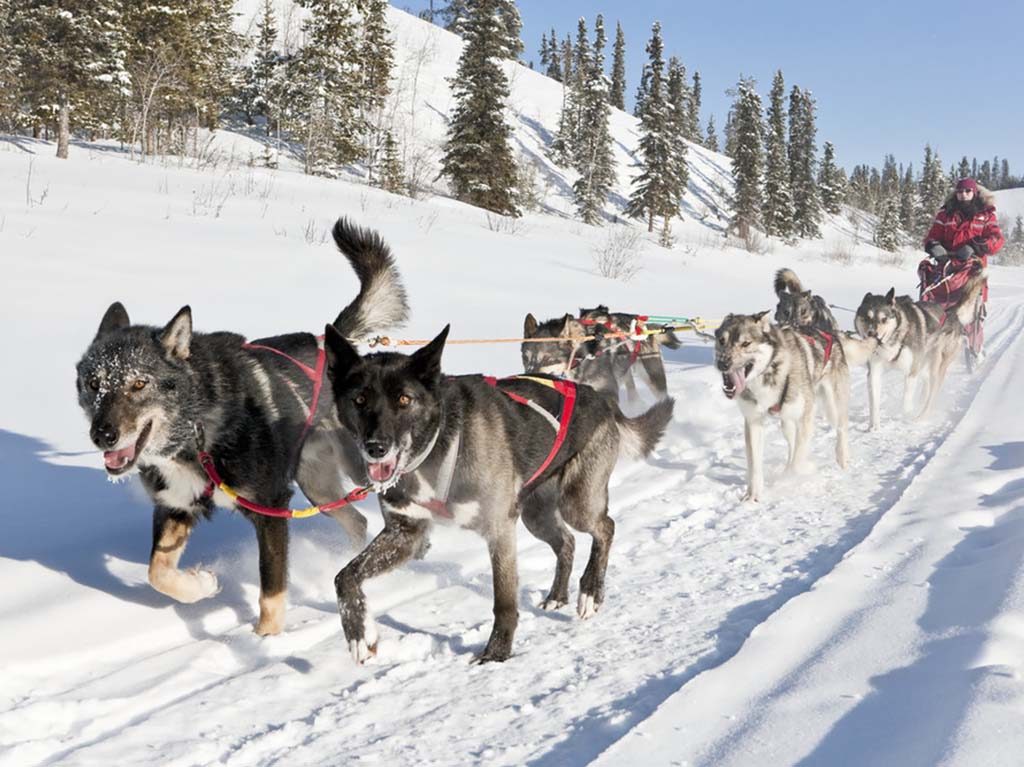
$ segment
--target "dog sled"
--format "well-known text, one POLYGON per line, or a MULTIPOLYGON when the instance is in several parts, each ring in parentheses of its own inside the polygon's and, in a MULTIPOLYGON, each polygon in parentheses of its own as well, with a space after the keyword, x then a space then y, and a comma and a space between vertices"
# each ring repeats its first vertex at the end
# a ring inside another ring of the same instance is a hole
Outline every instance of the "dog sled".
MULTIPOLYGON (((920 300, 940 305, 944 310, 948 310, 960 301, 965 287, 970 277, 985 268, 982 260, 975 257, 963 261, 952 258, 935 260, 928 258, 921 261, 918 268, 920 300)), ((964 356, 968 371, 973 372, 983 357, 983 327, 986 314, 987 284, 975 301, 970 320, 964 327, 964 356)))

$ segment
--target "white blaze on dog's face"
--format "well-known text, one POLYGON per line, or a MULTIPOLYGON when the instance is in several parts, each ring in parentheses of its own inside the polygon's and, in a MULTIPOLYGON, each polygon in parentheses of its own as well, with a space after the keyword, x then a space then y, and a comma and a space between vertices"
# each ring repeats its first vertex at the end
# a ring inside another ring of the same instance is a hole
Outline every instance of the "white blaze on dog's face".
POLYGON ((899 324, 897 313, 894 288, 884 296, 867 293, 855 315, 855 327, 859 335, 866 339, 873 338, 884 344, 897 329, 899 324))
POLYGON ((732 399, 742 393, 749 381, 762 373, 772 357, 773 346, 770 340, 771 323, 767 311, 754 315, 728 315, 715 333, 716 341, 715 353, 717 366, 723 377, 723 391, 728 399, 732 399))

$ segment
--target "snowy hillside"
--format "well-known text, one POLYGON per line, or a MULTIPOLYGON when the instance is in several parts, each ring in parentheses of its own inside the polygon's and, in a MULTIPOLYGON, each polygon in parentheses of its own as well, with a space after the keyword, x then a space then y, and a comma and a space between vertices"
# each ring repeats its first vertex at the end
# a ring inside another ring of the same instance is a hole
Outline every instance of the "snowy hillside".
MULTIPOLYGON (((351 662, 339 623, 332 579, 353 554, 337 524, 321 517, 293 522, 286 631, 262 640, 252 632, 259 590, 255 539, 248 521, 224 509, 195 530, 181 566, 205 565, 218 573, 220 593, 191 605, 173 603, 147 585, 152 513, 137 478, 110 484, 77 405, 73 369, 111 301, 121 300, 135 322, 161 325, 189 303, 198 330, 232 329, 251 337, 322 328, 352 296, 357 283, 329 241, 328 227, 340 214, 378 230, 392 248, 410 296, 411 322, 394 336, 424 339, 451 322, 453 339, 517 336, 528 310, 544 318, 601 302, 625 311, 717 317, 772 308, 774 270, 791 265, 807 285, 839 307, 855 307, 865 292, 914 292, 913 261, 889 266, 848 219, 836 219, 825 239, 751 254, 724 240, 712 218, 680 224, 672 250, 639 239, 636 276, 627 283, 597 275, 594 260, 615 227, 591 228, 566 217, 569 179, 549 166, 548 209, 499 226, 483 212, 439 196, 410 201, 363 185, 247 166, 261 148, 253 139, 221 130, 214 144, 221 158, 203 171, 168 162, 140 166, 113 145, 74 145, 68 162, 53 159, 53 144, 0 136, 0 316, 8 329, 0 391, 0 480, 9 494, 0 519, 0 679, 0 765, 330 765, 371 762, 400 765, 770 764, 861 765, 1014 764, 1024 748, 1024 528, 1021 517, 1024 418, 1014 396, 1024 368, 1024 273, 995 266, 987 327, 989 358, 973 377, 956 361, 936 409, 918 422, 899 416, 899 376, 886 377, 883 428, 869 434, 863 370, 852 376, 850 467, 841 472, 831 459, 834 435, 820 422, 813 442, 814 474, 784 477, 785 443, 774 424, 768 431, 765 501, 744 504, 744 437, 739 409, 724 397, 709 346, 692 336, 665 357, 676 416, 652 459, 620 463, 612 478, 611 515, 618 525, 609 561, 607 602, 591 621, 537 608, 554 567, 551 551, 519 530, 519 626, 511 660, 472 667, 491 626, 491 576, 486 547, 475 535, 438 524, 428 556, 367 584, 368 600, 381 632, 379 656, 364 667, 351 662)), ((458 45, 444 32, 392 10, 408 83, 397 124, 407 124, 417 152, 437 145, 449 104, 442 78, 453 71, 458 45), (417 45, 430 51, 416 70, 417 45)), ((541 146, 558 119, 558 87, 511 63, 519 145, 544 163, 541 146)), ((506 374, 521 370, 516 344, 447 348, 446 371, 506 374)), ((695 151, 692 198, 713 201, 728 172, 722 157, 695 151)), ((633 119, 621 114, 616 129, 624 195, 633 119)), ((374 533, 382 526, 373 498, 359 504, 374 533)), ((573 597, 590 540, 578 537, 573 597)))

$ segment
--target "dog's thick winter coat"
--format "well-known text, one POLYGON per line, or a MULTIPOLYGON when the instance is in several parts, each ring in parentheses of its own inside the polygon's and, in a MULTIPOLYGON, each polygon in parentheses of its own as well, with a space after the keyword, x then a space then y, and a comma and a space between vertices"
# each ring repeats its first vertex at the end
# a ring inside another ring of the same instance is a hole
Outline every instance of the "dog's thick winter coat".
POLYGON ((575 410, 561 449, 552 454, 555 430, 543 415, 506 395, 506 391, 522 396, 555 415, 565 400, 543 381, 524 377, 489 382, 481 376, 442 377, 440 364, 447 328, 427 346, 410 356, 384 352, 361 358, 339 333, 327 328, 328 367, 341 424, 353 435, 363 455, 367 480, 379 490, 385 529, 338 574, 335 582, 343 629, 352 657, 360 663, 376 650, 376 628, 368 613, 362 583, 407 561, 423 548, 431 523, 444 520, 478 532, 487 543, 492 563, 495 623, 479 661, 502 661, 510 656, 517 617, 516 519, 521 515, 529 531, 552 547, 557 560, 553 585, 542 606, 550 610, 566 605, 575 543, 566 524, 593 537, 589 561, 581 579, 577 608, 580 618, 591 617, 604 600, 604 577, 615 526, 608 514, 608 480, 621 448, 639 458, 653 450, 671 416, 673 401, 664 400, 637 418, 624 418, 615 401, 585 385, 575 385, 575 410), (551 462, 532 484, 525 484, 550 456, 551 462))
MULTIPOLYGON (((311 429, 307 427, 313 384, 296 362, 315 369, 319 351, 317 338, 305 332, 246 342, 240 334, 193 332, 191 309, 184 306, 164 328, 131 324, 123 306, 116 302, 106 312, 95 337, 77 366, 78 401, 90 422, 90 438, 104 453, 105 470, 114 477, 137 469, 154 505, 149 581, 155 589, 181 602, 194 602, 217 592, 217 578, 210 570, 179 570, 178 564, 195 523, 218 506, 234 508, 233 500, 220 491, 207 492, 208 481, 197 459, 197 429, 224 482, 243 496, 264 506, 287 507, 295 480, 313 503, 326 503, 344 496, 333 407, 318 408, 311 429)), ((405 296, 389 251, 378 236, 339 219, 333 237, 361 280, 360 294, 336 317, 333 327, 345 336, 362 337, 404 321, 407 311, 405 296)), ((275 634, 283 628, 287 562, 287 521, 245 513, 255 526, 258 541, 261 595, 258 634, 275 634)), ((334 513, 356 546, 365 542, 366 521, 352 507, 334 513)))
POLYGON ((836 461, 844 469, 848 461, 848 423, 849 373, 841 343, 833 343, 826 362, 826 345, 819 336, 806 334, 788 326, 771 325, 767 311, 754 315, 727 315, 716 331, 716 364, 723 377, 723 390, 728 398, 736 400, 744 417, 748 478, 746 500, 760 501, 763 490, 763 422, 768 415, 779 415, 789 448, 787 470, 801 471, 806 464, 813 429, 816 394, 820 394, 825 404, 827 417, 836 429, 836 461))

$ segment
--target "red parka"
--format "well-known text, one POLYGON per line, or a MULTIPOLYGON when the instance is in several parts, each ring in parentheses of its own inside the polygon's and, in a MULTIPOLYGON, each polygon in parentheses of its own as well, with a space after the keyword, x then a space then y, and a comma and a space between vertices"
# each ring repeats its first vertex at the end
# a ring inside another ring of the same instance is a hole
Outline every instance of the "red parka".
POLYGON ((935 219, 924 240, 924 246, 926 250, 934 243, 940 243, 951 255, 964 245, 970 245, 983 263, 987 266, 987 257, 997 252, 1004 245, 1004 239, 997 222, 996 213, 991 194, 980 189, 976 196, 976 211, 973 216, 967 215, 956 206, 955 197, 951 197, 938 212, 935 219))

